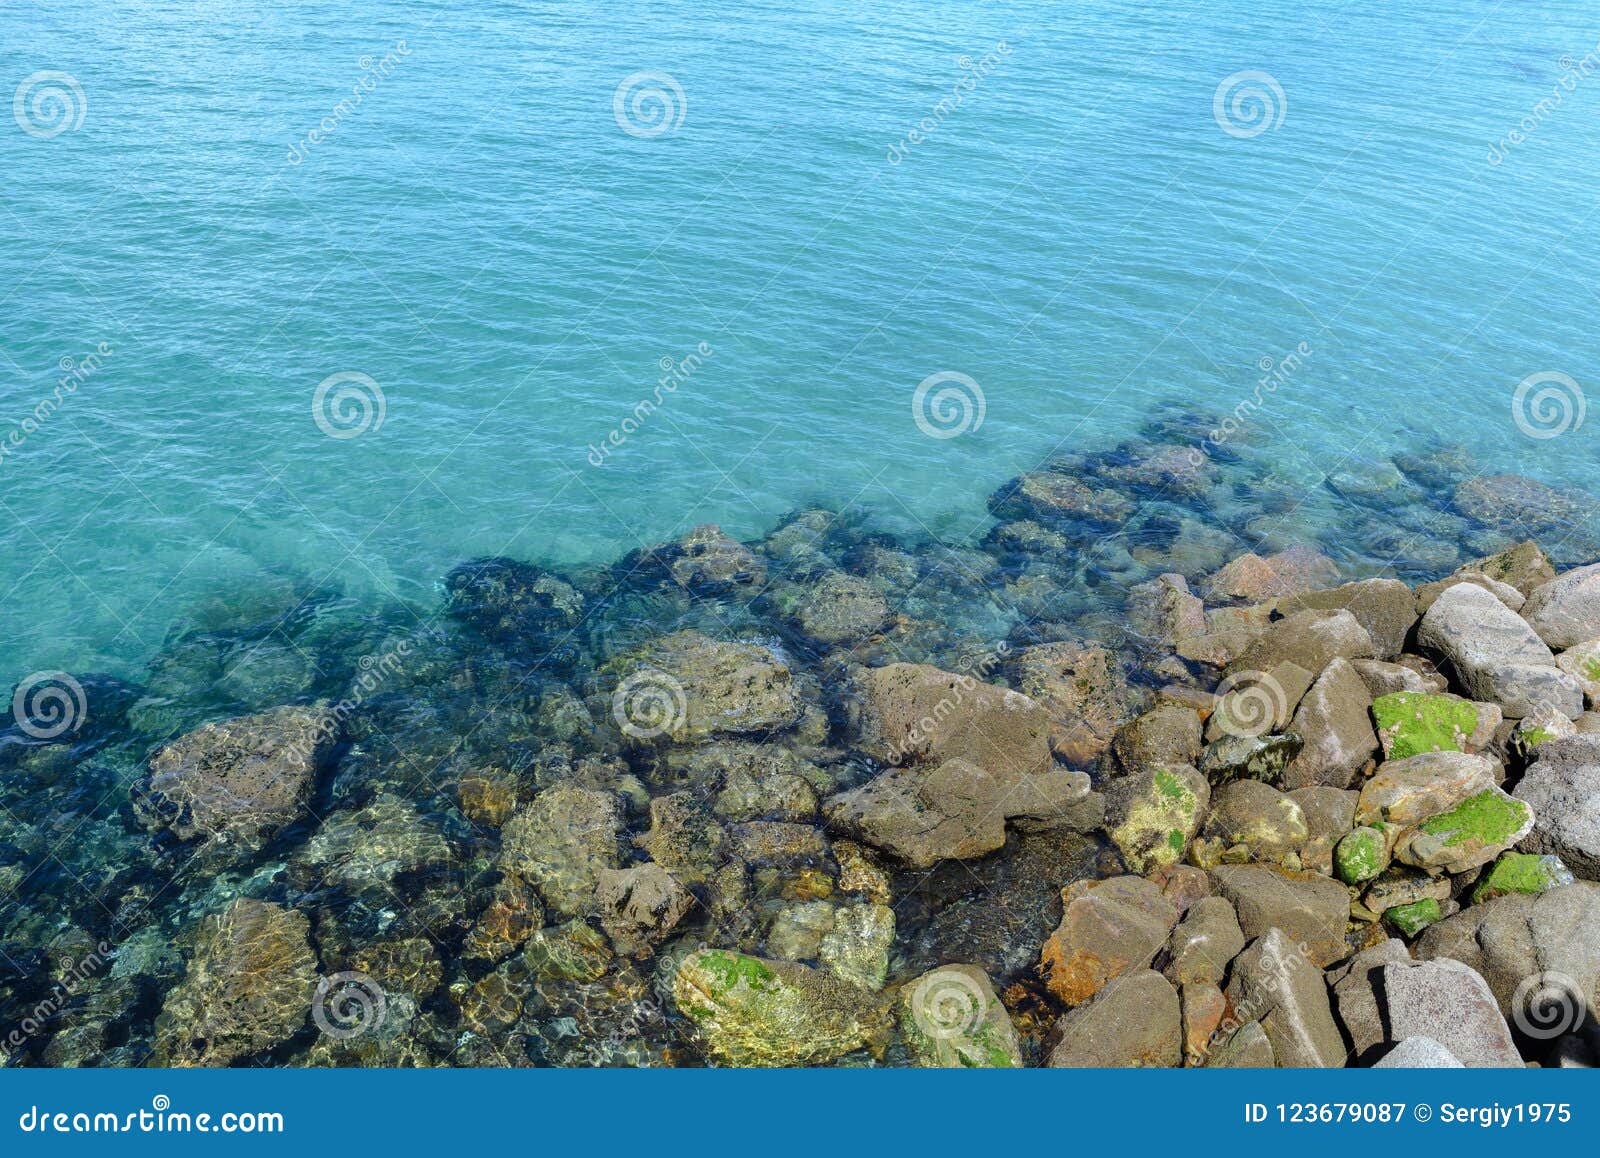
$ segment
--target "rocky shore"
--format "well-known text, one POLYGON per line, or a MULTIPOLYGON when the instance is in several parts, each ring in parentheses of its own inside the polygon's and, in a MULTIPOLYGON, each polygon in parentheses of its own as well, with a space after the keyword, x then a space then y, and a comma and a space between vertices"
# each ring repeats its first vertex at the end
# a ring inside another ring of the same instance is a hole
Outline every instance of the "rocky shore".
POLYGON ((0 747, 0 1057, 8 1065, 244 1065, 1595 1066, 1600 1058, 1600 508, 1590 495, 1478 471, 1464 449, 1447 446, 1289 481, 1268 448, 1208 439, 1201 419, 1173 413, 1112 451, 1060 457, 996 490, 992 522, 963 544, 890 536, 850 513, 800 510, 753 543, 706 525, 598 568, 561 573, 515 558, 472 559, 444 576, 437 607, 370 606, 281 577, 194 611, 137 680, 59 671, 24 678, 0 747))

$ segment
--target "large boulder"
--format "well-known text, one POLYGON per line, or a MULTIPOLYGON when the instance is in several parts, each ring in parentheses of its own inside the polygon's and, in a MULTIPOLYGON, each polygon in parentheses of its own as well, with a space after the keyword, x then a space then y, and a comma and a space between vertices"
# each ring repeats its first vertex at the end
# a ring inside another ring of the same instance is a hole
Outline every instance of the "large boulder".
POLYGON ((1168 945, 1168 962, 1163 973, 1175 986, 1220 985, 1227 973, 1228 965, 1245 946, 1245 939, 1231 904, 1222 897, 1208 896, 1196 900, 1185 913, 1182 920, 1172 933, 1168 945))
POLYGON ((1446 590, 1426 612, 1417 630, 1418 644, 1444 661, 1473 698, 1498 704, 1509 718, 1522 718, 1547 702, 1573 719, 1583 712, 1583 692, 1577 681, 1557 667, 1552 652, 1523 618, 1481 587, 1462 582, 1446 590))
POLYGON ((888 1003, 867 990, 822 971, 788 962, 766 960, 723 949, 701 949, 683 958, 672 977, 672 995, 677 1008, 693 1024, 696 1037, 712 1061, 732 1066, 791 1066, 823 1064, 883 1040, 892 1016, 888 1003))
POLYGON ((1460 752, 1443 751, 1425 753, 1383 763, 1361 788, 1354 821, 1360 825, 1375 825, 1381 822, 1402 826, 1411 826, 1454 807, 1463 801, 1496 786, 1496 765, 1485 757, 1460 752))
POLYGON ((1098 881, 1079 881, 1062 891, 1063 915, 1059 926, 1044 944, 1040 965, 1047 987, 1062 1002, 1072 1007, 1087 1002, 1112 979, 1127 972, 1148 967, 1163 948, 1178 917, 1178 909, 1154 883, 1139 877, 1124 876, 1098 881))
POLYGON ((1523 1064, 1507 1024, 1485 979, 1469 967, 1451 959, 1421 962, 1393 963, 1383 967, 1383 996, 1391 1037, 1396 1040, 1429 1034, 1467 1067, 1519 1067, 1523 1064))
POLYGON ((1111 980, 1091 1003, 1066 1013, 1058 1024, 1059 1042, 1050 1054, 1048 1064, 1057 1068, 1080 1068, 1177 1067, 1181 1060, 1182 1026, 1178 992, 1160 974, 1144 968, 1111 980))
POLYGON ((1475 904, 1425 930, 1417 944, 1417 956, 1424 960, 1448 958, 1464 963, 1485 977, 1503 1013, 1525 1040, 1548 1043, 1595 1017, 1597 988, 1600 984, 1600 885, 1582 881, 1535 895, 1514 894, 1475 904))
POLYGON ((1373 638, 1350 611, 1341 610, 1309 610, 1297 612, 1272 624, 1228 666, 1229 673, 1269 671, 1282 662, 1292 663, 1314 674, 1320 673, 1335 659, 1374 658, 1376 653, 1373 638))
POLYGON ((1286 1068, 1341 1068, 1345 1061, 1345 1046, 1332 1012, 1329 994, 1321 969, 1283 929, 1271 927, 1241 953, 1232 968, 1228 991, 1230 1004, 1239 1020, 1259 1021, 1272 1047, 1278 1066, 1286 1068))
POLYGON ((1562 650, 1600 636, 1600 562, 1566 572, 1533 590, 1522 610, 1522 615, 1541 639, 1553 649, 1562 650))
POLYGON ((962 758, 950 758, 938 764, 890 768, 861 787, 830 797, 823 805, 830 828, 881 849, 914 868, 928 868, 942 860, 976 858, 1001 848, 1006 840, 1006 820, 1021 816, 1047 820, 1066 816, 1090 795, 1090 783, 1086 773, 1055 769, 1034 774, 994 771, 962 758))
POLYGON ((934 766, 955 758, 967 761, 998 775, 1011 777, 1043 771, 1051 767, 1050 714, 1032 699, 1015 691, 927 665, 897 663, 878 668, 856 670, 845 706, 856 747, 886 766, 919 763, 934 766))
POLYGON ((1380 747, 1370 719, 1371 698, 1364 681, 1347 660, 1334 658, 1299 702, 1291 727, 1304 741, 1301 751, 1287 766, 1281 780, 1288 790, 1323 784, 1337 788, 1350 788, 1371 765, 1380 747))
POLYGON ((1526 597, 1531 595, 1535 589, 1556 577, 1556 571, 1545 554, 1533 540, 1525 540, 1493 555, 1471 561, 1460 569, 1461 573, 1475 572, 1495 581, 1509 585, 1526 597))
POLYGON ((1535 817, 1527 804, 1508 795, 1497 787, 1490 787, 1427 819, 1400 837, 1395 846, 1395 858, 1403 863, 1434 872, 1463 873, 1482 866, 1519 843, 1534 827, 1535 817))
POLYGON ((844 572, 830 571, 803 584, 785 585, 773 591, 770 598, 775 609, 792 623, 801 634, 811 640, 828 647, 857 643, 880 630, 891 617, 891 609, 881 593, 864 579, 844 572))
POLYGON ((1234 904, 1244 936, 1252 939, 1264 936, 1269 929, 1280 929, 1296 942, 1304 944, 1310 959, 1323 968, 1349 954, 1344 935, 1350 912, 1349 895, 1342 883, 1314 873, 1294 873, 1258 865, 1222 865, 1211 872, 1218 893, 1234 904))
POLYGON ((1226 784, 1215 792, 1196 852, 1196 861, 1202 865, 1230 861, 1258 861, 1298 865, 1298 853, 1310 836, 1305 813, 1293 799, 1269 785, 1252 780, 1238 780, 1226 784))
POLYGON ((1293 547, 1267 557, 1248 552, 1233 559, 1211 576, 1206 586, 1207 594, 1216 599, 1238 599, 1253 602, 1266 602, 1280 597, 1291 598, 1324 586, 1338 579, 1338 566, 1317 551, 1303 547, 1293 547))
POLYGON ((679 742, 694 742, 720 736, 773 733, 788 728, 800 720, 805 708, 787 663, 769 647, 750 643, 720 642, 693 630, 677 632, 648 642, 607 664, 605 671, 617 680, 611 700, 612 716, 625 734, 645 740, 665 736, 679 742))
POLYGON ((1109 748, 1118 728, 1135 714, 1138 698, 1124 677, 1113 654, 1102 646, 1068 641, 1037 645, 1018 651, 1012 662, 1019 690, 1047 711, 1051 721, 1051 745, 1057 756, 1073 767, 1087 767, 1109 748))
POLYGON ((1513 795, 1531 807, 1537 819, 1531 836, 1523 846, 1530 852, 1556 855, 1574 872, 1588 880, 1600 880, 1600 735, 1578 735, 1564 739, 1547 741, 1536 748, 1538 758, 1518 784, 1513 795))
POLYGON ((515 814, 502 831, 500 868, 537 886, 552 910, 564 916, 581 916, 595 909, 597 890, 606 871, 620 868, 621 811, 616 796, 563 783, 541 793, 527 806, 515 814))
POLYGON ((1303 610, 1348 610, 1367 631, 1373 642, 1378 659, 1392 659, 1403 651, 1408 637, 1417 620, 1416 600, 1410 588, 1400 580, 1375 578, 1346 584, 1335 588, 1289 596, 1278 600, 1275 606, 1278 612, 1287 616, 1303 610))
POLYGON ((149 774, 133 791, 135 811, 149 827, 166 827, 181 840, 202 839, 209 848, 230 848, 247 854, 260 848, 275 831, 305 815, 317 768, 337 739, 337 730, 326 713, 310 706, 290 706, 222 722, 207 724, 159 748, 150 758, 149 774))
POLYGON ((1119 491, 1091 486, 1062 471, 1046 469, 1020 475, 999 489, 989 500, 989 508, 996 518, 1004 520, 1033 520, 1046 526, 1071 530, 1078 526, 1105 527, 1120 525, 1134 510, 1133 501, 1119 491))
POLYGON ((318 981, 318 962, 309 942, 310 923, 303 914, 280 905, 242 897, 224 910, 201 919, 186 974, 168 993, 161 1013, 156 1020, 157 1061, 169 1066, 225 1066, 282 1043, 302 1027, 311 1011, 318 981))

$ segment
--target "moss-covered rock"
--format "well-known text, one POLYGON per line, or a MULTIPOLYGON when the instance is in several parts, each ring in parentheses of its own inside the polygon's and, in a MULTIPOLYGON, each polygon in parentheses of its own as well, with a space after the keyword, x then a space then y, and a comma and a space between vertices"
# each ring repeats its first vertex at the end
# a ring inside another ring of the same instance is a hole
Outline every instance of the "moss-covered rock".
POLYGON ((1384 912, 1384 920, 1403 935, 1407 937, 1414 937, 1431 925, 1442 919, 1443 914, 1439 901, 1433 898, 1426 898, 1409 904, 1391 907, 1384 912))
POLYGON ((1536 895, 1561 886, 1573 883, 1574 875, 1557 856, 1507 852, 1487 869, 1472 890, 1471 901, 1475 904, 1512 894, 1536 895))
POLYGON ((672 977, 672 994, 678 1010, 693 1023, 695 1034, 712 1061, 737 1066, 787 1066, 822 1064, 881 1041, 889 1023, 889 1011, 884 1002, 867 990, 818 970, 787 962, 771 961, 723 949, 704 949, 685 956, 672 977))
POLYGON ((1533 829, 1535 818, 1528 805, 1497 788, 1491 787, 1464 800, 1448 810, 1430 817, 1401 838, 1395 854, 1402 862, 1429 869, 1462 872, 1479 866, 1507 851, 1533 829))
POLYGON ((1478 727, 1478 709, 1472 702, 1452 695, 1405 692, 1397 692, 1380 697, 1373 702, 1372 711, 1386 759, 1396 760, 1431 751, 1468 751, 1467 743, 1478 727))
POLYGON ((1190 840, 1198 833, 1209 803, 1209 783, 1195 768, 1174 764, 1124 778, 1108 787, 1107 831, 1130 869, 1137 874, 1182 861, 1190 840))
POLYGON ((948 1068, 1019 1068, 1023 1064, 1017 1031, 985 972, 973 965, 945 965, 901 987, 899 1007, 900 1026, 910 1054, 918 1066, 948 1068))
POLYGON ((1388 866, 1390 859, 1389 839, 1382 830, 1369 826, 1363 826, 1355 829, 1341 839, 1335 849, 1334 866, 1338 878, 1348 884, 1355 885, 1374 879, 1388 866))

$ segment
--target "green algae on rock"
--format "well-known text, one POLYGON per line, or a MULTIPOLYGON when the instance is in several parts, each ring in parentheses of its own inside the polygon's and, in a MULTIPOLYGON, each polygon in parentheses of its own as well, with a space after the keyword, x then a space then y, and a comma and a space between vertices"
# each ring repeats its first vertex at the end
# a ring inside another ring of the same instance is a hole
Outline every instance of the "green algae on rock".
POLYGON ((783 1066, 821 1064, 883 1041, 891 1017, 885 1002, 865 989, 804 965, 763 959, 729 950, 702 948, 681 960, 672 978, 672 994, 678 1010, 694 1024, 696 1037, 713 1061, 736 1066, 783 1066))
POLYGON ((918 1066, 944 1068, 1017 1068, 1024 1065, 1017 1031, 1004 1005, 996 995, 989 977, 975 965, 944 965, 905 984, 900 990, 899 1011, 901 1032, 911 1056, 918 1066))
POLYGON ((1445 694, 1397 692, 1373 700, 1372 712, 1386 759, 1396 760, 1431 751, 1466 751, 1468 738, 1478 729, 1478 709, 1471 701, 1445 694))
POLYGON ((1462 801, 1447 811, 1432 816, 1401 838, 1395 853, 1400 860, 1424 868, 1460 872, 1475 868, 1500 855, 1533 830, 1535 819, 1532 810, 1523 802, 1496 788, 1489 788, 1462 801))
POLYGON ((1441 920, 1443 915, 1439 900, 1432 898, 1426 898, 1407 904, 1388 908, 1383 915, 1385 921, 1407 937, 1414 937, 1431 925, 1441 920))
POLYGON ((1339 879, 1350 885, 1357 885, 1376 878, 1388 866, 1390 855, 1389 840, 1383 831, 1374 827, 1364 826, 1353 830, 1341 839, 1335 848, 1334 863, 1339 879))
POLYGON ((1509 852, 1503 855, 1488 868, 1473 888, 1470 899, 1475 904, 1512 894, 1536 895, 1574 882, 1574 876, 1556 855, 1509 852))

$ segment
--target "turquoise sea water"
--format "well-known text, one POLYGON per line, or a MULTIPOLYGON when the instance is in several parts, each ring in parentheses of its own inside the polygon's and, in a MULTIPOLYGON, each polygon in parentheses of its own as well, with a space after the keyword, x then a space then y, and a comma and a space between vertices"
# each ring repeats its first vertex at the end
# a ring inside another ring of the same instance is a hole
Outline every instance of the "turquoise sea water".
POLYGON ((44 3, 0 7, 0 87, 15 100, 0 128, 0 591, 7 669, 133 670, 193 606, 276 575, 334 584, 360 596, 434 604, 438 578, 468 555, 504 554, 562 565, 608 559, 707 521, 753 536, 802 503, 866 509, 890 526, 961 540, 985 530, 984 496, 1055 448, 1107 446, 1169 400, 1221 417, 1256 394, 1261 365, 1309 350, 1249 420, 1305 488, 1304 519, 1337 521, 1340 501, 1318 479, 1434 434, 1467 442, 1484 465, 1574 484, 1593 475, 1593 426, 1533 439, 1513 422, 1513 391, 1529 375, 1555 371, 1593 387, 1600 123, 1600 15, 1590 3, 1210 4, 662 4, 639 9, 584 4, 44 3), (957 437, 930 438, 913 419, 917 384, 943 371, 966 375, 983 395, 983 423, 957 437), (351 387, 383 409, 357 437, 329 437, 314 419, 318 384, 343 373, 324 401, 351 387), (1235 111, 1218 85, 1241 72, 1269 103, 1235 111), (607 457, 593 450, 645 400, 660 401, 607 457), (618 88, 641 72, 667 106, 618 88))

